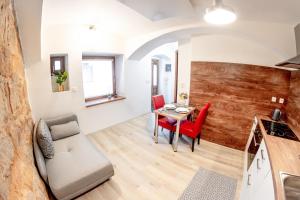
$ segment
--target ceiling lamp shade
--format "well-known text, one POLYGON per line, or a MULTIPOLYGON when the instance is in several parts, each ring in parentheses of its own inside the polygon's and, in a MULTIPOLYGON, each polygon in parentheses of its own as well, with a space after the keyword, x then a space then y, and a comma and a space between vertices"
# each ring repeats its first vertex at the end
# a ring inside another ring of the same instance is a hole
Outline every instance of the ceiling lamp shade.
POLYGON ((204 20, 208 23, 216 25, 224 25, 232 23, 237 19, 236 15, 233 9, 223 4, 222 0, 214 0, 214 3, 212 7, 206 9, 206 12, 204 16, 204 20))

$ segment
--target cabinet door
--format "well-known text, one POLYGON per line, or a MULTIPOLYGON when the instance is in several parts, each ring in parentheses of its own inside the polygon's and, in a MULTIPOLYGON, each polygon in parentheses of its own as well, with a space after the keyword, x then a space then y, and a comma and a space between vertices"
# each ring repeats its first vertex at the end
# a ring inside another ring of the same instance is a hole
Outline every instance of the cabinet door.
POLYGON ((266 151, 266 147, 263 139, 262 141, 251 166, 252 168, 253 180, 253 184, 251 192, 250 200, 274 200, 274 192, 272 174, 268 156, 266 151))
POLYGON ((266 141, 262 140, 258 153, 261 156, 259 156, 261 160, 261 170, 264 177, 266 177, 269 172, 270 172, 271 168, 269 159, 268 154, 266 147, 265 142, 266 141))
POLYGON ((256 200, 259 188, 263 182, 264 177, 261 170, 262 169, 260 156, 257 152, 252 162, 251 166, 252 172, 251 170, 252 178, 252 182, 251 195, 250 200, 256 200))
POLYGON ((260 199, 261 193, 260 195, 261 189, 260 191, 261 186, 265 184, 264 181, 265 176, 264 175, 262 172, 262 162, 260 157, 258 153, 257 153, 254 159, 252 165, 253 163, 253 168, 252 172, 253 176, 253 184, 251 194, 252 194, 250 200, 256 200, 260 199))
POLYGON ((244 172, 243 177, 242 190, 240 196, 240 200, 251 200, 252 198, 253 185, 253 181, 252 166, 249 166, 251 167, 247 170, 249 171, 244 172))
POLYGON ((275 199, 273 183, 273 180, 271 171, 269 171, 269 172, 265 178, 264 177, 263 184, 259 185, 261 186, 257 188, 254 194, 252 199, 255 200, 273 200, 275 199))

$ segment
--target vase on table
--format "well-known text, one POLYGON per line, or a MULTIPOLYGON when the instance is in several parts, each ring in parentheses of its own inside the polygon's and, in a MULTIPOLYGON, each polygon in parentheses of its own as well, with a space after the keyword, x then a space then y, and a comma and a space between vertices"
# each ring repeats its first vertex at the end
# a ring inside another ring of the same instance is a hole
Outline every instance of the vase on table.
POLYGON ((179 94, 179 105, 183 107, 186 107, 187 105, 188 94, 184 92, 183 92, 179 94))

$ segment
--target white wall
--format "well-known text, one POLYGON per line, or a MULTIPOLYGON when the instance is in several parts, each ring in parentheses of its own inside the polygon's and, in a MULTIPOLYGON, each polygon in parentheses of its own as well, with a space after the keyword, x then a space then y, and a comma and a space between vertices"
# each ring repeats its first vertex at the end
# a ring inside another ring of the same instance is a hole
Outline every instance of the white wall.
MULTIPOLYGON (((159 55, 167 55, 172 60, 175 50, 166 45, 156 49, 151 52, 139 61, 127 60, 125 52, 128 52, 128 46, 127 41, 120 37, 106 32, 97 26, 97 31, 89 31, 86 25, 77 26, 73 25, 44 25, 42 32, 42 60, 38 62, 26 64, 30 66, 26 70, 29 96, 34 118, 47 117, 74 111, 78 115, 81 127, 85 133, 90 133, 148 112, 150 111, 151 105, 151 57, 159 55), (100 105, 94 107, 86 108, 84 104, 84 100, 82 83, 81 64, 82 52, 107 53, 120 55, 125 54, 124 61, 118 61, 120 68, 117 75, 119 77, 118 88, 119 92, 126 97, 126 100, 100 105), (68 91, 61 93, 52 93, 51 86, 49 61, 49 54, 68 53, 70 87, 73 91, 68 91)), ((295 51, 295 44, 293 28, 283 25, 246 23, 227 27, 223 29, 203 29, 203 35, 191 36, 187 39, 180 39, 178 49, 179 53, 178 86, 178 94, 181 92, 189 92, 190 82, 190 64, 192 60, 205 61, 213 61, 245 63, 263 65, 272 65, 277 62, 282 60, 288 56, 293 55, 295 51), (215 31, 214 35, 208 31, 215 31)), ((168 96, 167 102, 172 102, 168 96)), ((174 71, 172 68, 172 75, 174 71)))
POLYGON ((159 59, 159 90, 158 90, 160 94, 163 94, 165 98, 165 102, 167 103, 171 103, 173 97, 171 91, 173 90, 172 85, 172 72, 166 72, 165 69, 165 65, 167 64, 171 64, 171 68, 173 67, 171 63, 171 59, 167 57, 163 57, 159 59))
POLYGON ((209 61, 224 62, 237 63, 252 64, 273 67, 277 63, 295 54, 295 41, 293 29, 294 28, 283 25, 277 24, 257 24, 257 28, 245 27, 246 30, 241 29, 237 32, 224 31, 217 34, 205 34, 191 37, 190 39, 186 39, 180 40, 178 49, 179 55, 179 64, 178 91, 178 95, 182 92, 189 92, 190 88, 191 64, 192 61, 209 61), (248 32, 244 34, 243 35, 243 30, 248 32), (252 38, 247 36, 252 35, 252 38))
POLYGON ((17 22, 18 28, 22 49, 23 57, 26 64, 39 61, 41 58, 41 28, 42 14, 43 0, 14 0, 14 5, 16 12, 17 22))
POLYGON ((191 40, 192 55, 191 59, 194 61, 213 61, 241 63, 250 64, 264 65, 268 66, 272 66, 281 59, 281 56, 271 50, 260 44, 254 41, 250 41, 243 38, 225 35, 203 35, 205 36, 193 37, 191 40))
POLYGON ((150 64, 145 64, 144 61, 123 61, 124 65, 120 59, 117 63, 120 67, 117 74, 119 80, 118 87, 119 92, 126 97, 126 100, 86 108, 84 102, 81 67, 82 52, 107 53, 122 54, 124 48, 122 39, 102 31, 98 33, 87 31, 86 27, 80 27, 60 25, 54 25, 43 28, 42 40, 43 42, 42 51, 42 58, 41 62, 35 63, 31 63, 29 68, 26 69, 29 96, 33 115, 36 121, 41 117, 49 117, 70 112, 78 114, 80 125, 84 133, 90 133, 137 116, 150 111, 150 85, 149 81, 150 73, 150 64), (53 93, 51 88, 50 67, 50 61, 49 56, 54 53, 68 53, 69 75, 70 86, 73 91, 67 91, 59 93, 53 93))
MULTIPOLYGON (((188 93, 189 95, 190 85, 190 75, 191 67, 192 47, 190 39, 187 39, 179 41, 178 46, 178 86, 177 91, 178 89, 177 95, 178 93, 177 97, 180 93, 188 93)), ((178 101, 178 96, 177 99, 178 101)))
POLYGON ((150 51, 150 55, 154 55, 155 59, 159 59, 159 65, 160 63, 159 70, 159 90, 158 88, 159 94, 160 94, 164 95, 165 101, 166 103, 170 103, 174 102, 174 94, 175 74, 175 55, 178 48, 178 43, 176 42, 174 43, 169 43, 161 46, 155 49, 151 52, 150 51), (167 64, 171 64, 171 71, 166 73, 165 69, 165 65, 167 64))
MULTIPOLYGON (((124 51, 124 40, 115 35, 105 33, 103 30, 89 31, 87 26, 59 25, 49 25, 43 27, 42 38, 42 60, 37 63, 32 63, 26 70, 29 97, 34 119, 37 120, 42 117, 51 117, 70 112, 74 112, 78 115, 80 125, 84 133, 90 133, 130 119, 148 112, 151 110, 151 60, 154 55, 167 55, 174 60, 175 52, 178 43, 168 44, 156 49, 139 61, 127 60, 123 55, 124 60, 120 59, 116 59, 117 69, 117 90, 119 94, 126 97, 125 100, 94 106, 89 108, 85 107, 81 67, 82 53, 105 54, 113 54, 122 55, 124 51), (68 54, 69 83, 72 90, 58 93, 53 93, 51 88, 50 65, 50 54, 62 54, 68 54)), ((173 92, 173 89, 169 90, 170 87, 174 87, 172 81, 173 77, 168 77, 168 88, 163 90, 173 92)), ((171 102, 172 93, 169 93, 167 99, 171 102)), ((172 75, 175 70, 172 69, 172 75)), ((171 63, 174 66, 173 60, 171 63)))

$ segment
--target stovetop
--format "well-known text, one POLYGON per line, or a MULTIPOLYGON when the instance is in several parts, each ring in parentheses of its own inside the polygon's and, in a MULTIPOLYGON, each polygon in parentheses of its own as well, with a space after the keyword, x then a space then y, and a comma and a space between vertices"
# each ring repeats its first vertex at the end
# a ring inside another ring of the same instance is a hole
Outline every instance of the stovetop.
POLYGON ((262 122, 267 133, 268 134, 270 135, 279 137, 296 141, 300 141, 299 140, 295 134, 289 127, 287 124, 279 123, 271 121, 266 120, 262 120, 262 122))

